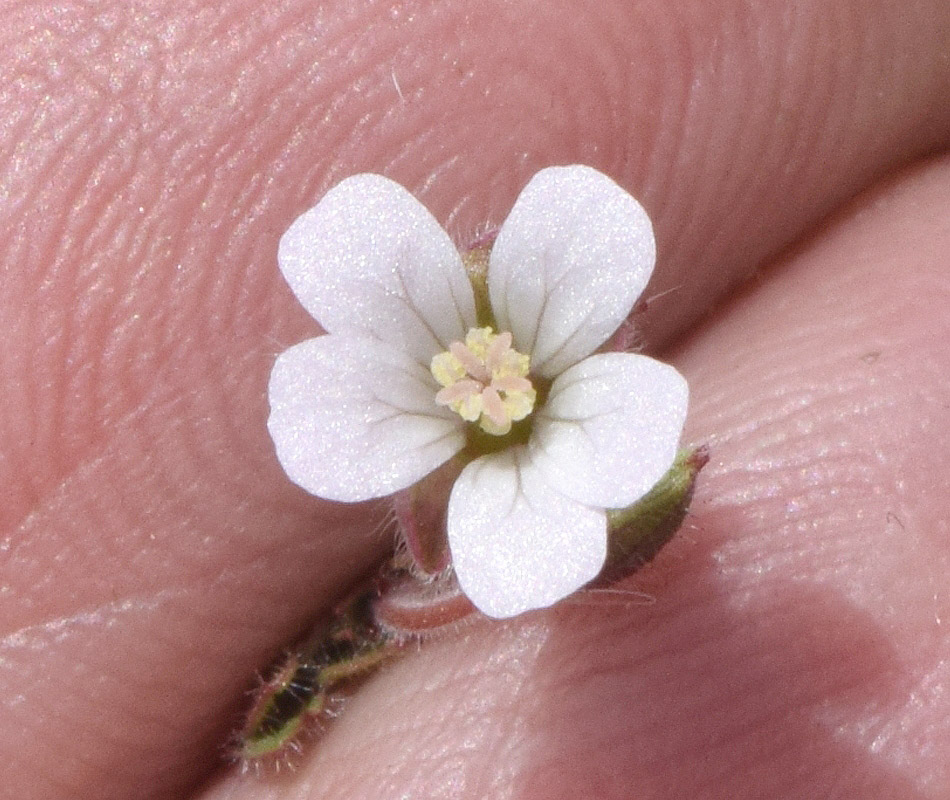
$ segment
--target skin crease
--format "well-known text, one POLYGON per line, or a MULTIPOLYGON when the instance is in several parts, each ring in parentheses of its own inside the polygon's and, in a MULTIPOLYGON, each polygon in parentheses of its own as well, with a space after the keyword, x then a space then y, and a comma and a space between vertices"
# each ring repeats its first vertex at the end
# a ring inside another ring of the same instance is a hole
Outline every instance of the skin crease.
POLYGON ((575 2, 401 3, 16 3, 0 4, 0 322, 4 335, 0 424, 0 748, 5 795, 18 798, 339 797, 497 798, 862 797, 948 797, 945 600, 947 435, 950 164, 939 160, 900 170, 946 147, 950 133, 950 8, 944 2, 575 2), (649 353, 663 347, 692 383, 687 442, 709 441, 714 452, 683 536, 630 586, 657 597, 652 606, 590 598, 430 645, 370 682, 291 778, 258 782, 220 773, 220 747, 238 718, 253 674, 387 550, 379 503, 347 508, 313 499, 287 482, 265 433, 267 375, 277 352, 317 331, 279 276, 274 258, 279 234, 334 183, 355 171, 380 171, 410 187, 464 245, 483 225, 501 222, 520 188, 540 166, 588 162, 613 176, 642 200, 656 224, 661 262, 648 294, 664 292, 636 318, 649 353), (741 280, 765 265, 764 278, 735 295, 741 280), (851 202, 832 223, 815 228, 831 211, 851 202))

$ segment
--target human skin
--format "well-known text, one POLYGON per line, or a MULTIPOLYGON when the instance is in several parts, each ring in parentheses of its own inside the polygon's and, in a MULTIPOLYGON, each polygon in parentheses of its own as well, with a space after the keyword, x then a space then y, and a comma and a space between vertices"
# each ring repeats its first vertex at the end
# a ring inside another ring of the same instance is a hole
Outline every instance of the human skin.
POLYGON ((588 2, 562 0, 468 3, 161 2, 25 3, 0 4, 0 404, 0 796, 30 798, 666 798, 950 797, 947 616, 950 353, 950 160, 939 156, 950 140, 950 7, 942 0, 588 2), (523 184, 543 165, 581 162, 610 174, 640 199, 655 222, 660 255, 647 306, 635 316, 646 352, 667 356, 691 381, 691 408, 684 441, 712 447, 683 534, 624 588, 651 595, 587 596, 504 623, 471 627, 409 655, 365 685, 334 726, 280 779, 243 778, 222 766, 221 753, 258 671, 390 547, 378 526, 384 503, 343 506, 310 497, 283 476, 265 431, 267 375, 278 351, 319 331, 277 273, 278 236, 334 183, 355 171, 382 172, 412 189, 463 246, 487 225, 500 223, 523 184))

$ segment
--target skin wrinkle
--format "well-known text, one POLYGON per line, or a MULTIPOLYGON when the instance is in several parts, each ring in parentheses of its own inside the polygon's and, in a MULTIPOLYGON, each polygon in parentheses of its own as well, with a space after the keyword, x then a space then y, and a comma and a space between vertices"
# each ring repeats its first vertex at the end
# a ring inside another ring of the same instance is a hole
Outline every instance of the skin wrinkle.
MULTIPOLYGON (((470 788, 488 776, 502 774, 510 778, 518 759, 510 765, 487 758, 492 767, 473 774, 468 768, 473 756, 488 748, 504 748, 510 739, 512 748, 517 745, 516 737, 502 736, 496 741, 488 740, 484 716, 498 701, 507 706, 522 705, 531 682, 530 675, 511 669, 511 665, 526 666, 533 662, 547 634, 542 626, 523 627, 514 634, 505 628, 493 629, 475 624, 469 630, 480 630, 493 641, 478 664, 459 658, 455 648, 438 642, 431 642, 432 662, 441 668, 429 672, 426 689, 444 697, 445 703, 426 708, 426 715, 402 715, 392 695, 378 692, 378 687, 370 684, 348 711, 354 715, 374 716, 380 714, 394 720, 396 727, 393 732, 399 738, 420 743, 421 764, 432 764, 431 769, 419 768, 409 775, 399 762, 385 761, 386 769, 379 770, 388 778, 385 786, 376 786, 373 774, 365 774, 348 787, 337 787, 334 778, 318 772, 309 790, 314 797, 339 790, 343 796, 387 797, 404 792, 411 796, 443 796, 433 790, 433 784, 440 784, 439 766, 452 777, 448 796, 484 797, 484 793, 470 788), (451 726, 459 731, 458 745, 446 739, 444 730, 451 726)), ((392 737, 370 728, 364 741, 370 752, 386 752, 392 737)), ((330 757, 346 758, 346 744, 341 750, 338 740, 330 757)), ((404 665, 397 662, 392 668, 397 682, 404 665)))
MULTIPOLYGON (((721 765, 711 770, 707 767, 705 777, 699 785, 715 792, 714 787, 734 782, 729 779, 733 769, 724 770, 722 765, 734 760, 734 752, 753 746, 757 737, 768 747, 782 747, 781 738, 777 742, 770 729, 776 713, 800 703, 808 704, 804 695, 793 699, 771 691, 772 708, 761 706, 764 687, 753 681, 732 679, 728 685, 730 693, 739 698, 750 695, 754 698, 754 706, 739 700, 738 713, 734 712, 734 723, 728 728, 712 735, 705 733, 703 739, 704 762, 721 765), (755 712, 748 716, 747 711, 755 712)), ((659 775, 663 773, 663 765, 668 758, 677 763, 689 763, 694 757, 695 750, 688 738, 671 752, 659 752, 652 759, 648 753, 641 753, 639 759, 648 785, 657 783, 659 775)), ((720 631, 716 631, 709 639, 707 648, 697 643, 694 653, 682 655, 689 661, 695 658, 698 663, 722 659, 723 652, 731 647, 720 631)), ((703 706, 689 708, 688 713, 698 719, 714 719, 722 714, 721 701, 715 692, 715 684, 710 684, 703 706)), ((571 685, 590 687, 585 694, 593 694, 592 689, 600 685, 612 683, 609 663, 589 677, 571 674, 571 685)), ((740 785, 748 785, 749 778, 757 769, 744 764, 744 774, 734 775, 740 785)), ((736 643, 748 640, 749 634, 747 630, 735 632, 730 638, 736 643)), ((635 686, 632 693, 649 696, 649 690, 635 686)), ((825 697, 829 687, 813 690, 814 695, 825 697)), ((776 796, 789 796, 788 791, 794 793, 793 787, 788 785, 776 796)), ((621 669, 614 681, 624 678, 629 675, 629 670, 621 669)), ((684 731, 689 729, 685 721, 674 717, 673 725, 683 724, 684 731)), ((672 674, 683 674, 683 669, 671 664, 672 674)), ((649 673, 653 670, 648 661, 639 671, 649 673)), ((662 795, 677 796, 676 790, 667 789, 662 795)), ((642 724, 649 725, 653 721, 647 711, 647 719, 642 720, 642 724)), ((597 738, 585 744, 589 747, 596 746, 597 738)), ((786 724, 794 723, 794 718, 786 718, 786 724)), ((543 764, 537 775, 545 775, 543 764)), ((558 774, 558 768, 549 768, 551 772, 558 774)), ((664 729, 671 722, 659 723, 664 729)), ((647 792, 647 797, 661 792, 647 792)), ((615 791, 607 796, 620 796, 615 791)), ((542 728, 544 723, 538 723, 537 728, 542 728)), ((593 702, 588 695, 587 702, 593 702)))
MULTIPOLYGON (((110 662, 109 650, 104 648, 94 651, 78 640, 85 634, 97 645, 110 636, 108 630, 119 624, 120 617, 128 612, 139 613, 143 611, 166 613, 175 599, 184 593, 175 591, 144 601, 126 601, 108 608, 78 614, 71 618, 48 621, 6 638, 2 643, 7 655, 2 664, 9 673, 23 668, 16 663, 17 658, 27 661, 46 651, 50 645, 66 646, 82 654, 82 660, 77 662, 78 669, 94 678, 102 669, 102 662, 110 662)), ((160 722, 160 715, 153 715, 149 710, 149 701, 142 702, 142 698, 152 688, 182 692, 182 688, 176 682, 160 679, 156 681, 154 674, 134 673, 119 687, 109 687, 108 695, 113 702, 123 702, 126 706, 125 713, 137 721, 147 719, 151 722, 160 722)), ((76 703, 92 709, 102 702, 102 681, 92 679, 75 698, 76 703)), ((49 716, 57 717, 63 715, 63 709, 56 701, 55 696, 44 695, 41 701, 49 716)), ((191 652, 191 661, 215 657, 211 653, 198 650, 191 652)), ((179 644, 172 637, 153 643, 164 648, 172 648, 179 644)), ((109 723, 105 721, 100 723, 104 735, 108 735, 109 723)), ((70 713, 82 712, 79 708, 71 708, 70 713)), ((147 663, 149 654, 145 651, 143 663, 147 663)))
MULTIPOLYGON (((74 651, 78 657, 73 671, 93 677, 100 671, 103 661, 110 661, 109 648, 91 649, 80 641, 83 631, 72 629, 63 634, 61 622, 73 624, 74 620, 60 620, 33 627, 31 641, 25 643, 16 638, 4 641, 4 674, 21 674, 25 664, 54 645, 74 651), (48 633, 52 630, 56 635, 43 641, 36 633, 48 633)), ((146 716, 145 705, 136 699, 151 682, 147 675, 129 675, 129 680, 120 687, 120 691, 114 691, 109 694, 111 702, 125 705, 130 713, 140 720, 146 716)), ((92 711, 102 704, 102 681, 90 680, 70 700, 71 712, 78 713, 92 711)), ((88 631, 94 644, 101 644, 112 636, 109 630, 115 622, 119 612, 140 611, 145 607, 134 608, 124 603, 109 610, 111 623, 93 625, 97 613, 91 614, 93 618, 84 620, 83 628, 88 631)), ((68 716, 54 694, 41 691, 36 704, 49 722, 68 716)), ((85 730, 85 735, 96 735, 103 739, 115 738, 106 719, 91 723, 97 730, 85 730)), ((42 689, 45 682, 42 675, 33 675, 42 689)), ((26 714, 35 713, 27 708, 22 708, 26 714)), ((15 715, 18 709, 10 709, 15 715)))
MULTIPOLYGON (((891 85, 921 86, 917 98, 897 104, 875 123, 884 142, 857 169, 824 156, 762 200, 758 224, 737 218, 718 249, 701 252, 719 223, 705 223, 716 186, 698 184, 696 167, 706 146, 698 125, 683 135, 667 122, 683 112, 652 103, 672 86, 690 85, 698 119, 724 102, 713 81, 690 82, 690 67, 672 67, 645 36, 671 28, 661 3, 636 5, 644 35, 612 58, 633 89, 610 106, 625 133, 617 138, 611 118, 584 115, 608 92, 569 76, 579 58, 537 60, 534 46, 509 47, 518 21, 515 5, 464 16, 447 4, 432 24, 420 10, 414 23, 391 24, 378 3, 337 21, 301 2, 269 5, 267 37, 280 28, 284 37, 271 46, 241 3, 157 5, 149 16, 136 17, 128 7, 110 8, 112 32, 94 49, 65 27, 58 38, 20 37, 41 15, 73 25, 103 17, 87 6, 7 3, 3 14, 13 47, 3 49, 2 72, 19 78, 23 59, 40 65, 74 53, 96 76, 126 75, 109 98, 75 91, 76 84, 39 87, 0 100, 2 152, 30 152, 37 161, 2 160, 2 184, 13 198, 32 191, 29 202, 2 207, 4 298, 0 305, 8 409, 0 433, 5 529, 33 512, 38 535, 51 533, 47 551, 35 544, 32 557, 58 578, 59 593, 23 589, 38 605, 97 599, 112 589, 105 572, 138 546, 118 535, 119 518, 104 503, 124 506, 129 520, 150 509, 136 536, 155 531, 181 543, 181 564, 190 564, 188 545, 199 539, 183 520, 190 505, 220 492, 239 509, 256 483, 275 488, 282 515, 276 523, 260 509, 248 518, 213 503, 207 515, 221 514, 221 529, 211 524, 200 536, 242 534, 240 541, 317 526, 335 534, 341 526, 281 482, 261 433, 261 395, 275 340, 290 343, 313 333, 312 325, 271 276, 278 233, 332 181, 360 168, 385 169, 416 187, 429 180, 425 200, 465 230, 504 212, 526 175, 547 161, 586 158, 615 173, 629 188, 645 187, 651 210, 662 207, 667 255, 684 220, 697 220, 660 277, 694 286, 706 279, 692 265, 737 266, 737 274, 792 238, 840 198, 885 169, 933 146, 945 133, 946 79, 919 66, 942 32, 938 4, 904 4, 908 21, 883 54, 906 48, 915 58, 893 68, 891 85), (97 153, 96 139, 70 139, 64 120, 93 127, 104 120, 136 129, 138 108, 148 108, 153 127, 107 145, 133 154, 111 185, 96 180, 111 170, 92 168, 81 213, 64 213, 76 199, 63 189, 97 153), (374 117, 365 110, 393 95, 389 66, 375 63, 455 25, 450 48, 426 48, 416 79, 397 70, 410 102, 374 117), (72 279, 93 264, 115 295, 86 299, 99 327, 75 325, 72 279), (548 130, 533 105, 519 103, 519 92, 547 81, 543 67, 550 67, 552 95, 579 112, 548 130), (84 547, 100 547, 113 558, 85 565, 88 575, 52 561, 49 549, 68 537, 84 547), (137 459, 153 467, 157 461, 167 502, 148 507, 126 473, 137 459), (5 124, 10 106, 42 109, 27 143, 15 143, 23 123, 5 124), (141 53, 112 44, 155 28, 164 49, 141 53), (89 216, 98 211, 131 233, 85 237, 89 216), (651 184, 638 177, 649 160, 678 165, 669 180, 651 184), (112 319, 127 320, 126 309, 142 311, 142 321, 102 347, 112 319), (50 499, 69 475, 83 476, 66 482, 58 514, 83 515, 85 526, 70 527, 51 512, 50 499), (74 397, 72 418, 57 419, 42 400, 74 397), (460 54, 474 72, 467 83, 445 67, 460 54), (128 77, 141 60, 158 67, 144 85, 128 77), (36 333, 60 334, 70 323, 76 332, 66 348, 36 333), (505 51, 505 73, 485 55, 487 41, 505 51), (69 508, 70 498, 104 492, 106 501, 69 508), (88 399, 91 385, 118 398, 110 407, 88 399), (169 442, 166 429, 172 417, 186 422, 169 442), (257 180, 262 188, 256 211, 246 214, 257 180), (519 108, 519 120, 505 118, 505 107, 519 108), (517 80, 531 69, 535 83, 517 80), (670 147, 677 157, 654 156, 670 147)), ((272 609, 270 632, 228 657, 227 680, 252 671, 258 653, 271 652, 297 623, 330 594, 312 590, 313 578, 300 569, 286 576, 287 610, 272 609)), ((618 3, 596 20, 564 4, 551 11, 550 20, 571 13, 577 48, 608 57, 589 37, 630 27, 618 3)), ((715 20, 715 7, 684 4, 677 35, 702 57, 706 31, 687 27, 693 14, 715 20)), ((82 742, 30 720, 27 729, 44 743, 63 735, 47 752, 76 753, 82 742)), ((44 669, 57 673, 65 696, 75 689, 66 655, 51 651, 44 669)), ((155 744, 165 763, 181 764, 180 737, 155 744)), ((37 770, 26 761, 5 777, 17 789, 37 770)), ((868 128, 851 114, 846 142, 863 144, 868 128)), ((358 571, 359 547, 341 547, 332 557, 358 571)), ((682 319, 701 308, 684 292, 675 306, 682 319)), ((155 633, 145 617, 123 645, 155 633)), ((139 786, 146 767, 136 759, 127 786, 139 786)), ((818 126, 789 122, 793 142, 818 126)), ((206 596, 226 606, 228 595, 215 585, 206 596)), ((534 15, 531 30, 548 33, 544 15, 534 15)), ((880 72, 873 58, 866 63, 870 81, 880 72)), ((816 4, 796 4, 805 20, 816 4)), ((159 798, 167 785, 149 777, 159 798)), ((14 558, 3 569, 16 571, 24 563, 14 558)), ((653 326, 650 342, 668 335, 653 326)), ((138 557, 146 566, 155 549, 138 557)))
MULTIPOLYGON (((698 176, 705 193, 697 205, 695 198, 685 197, 684 205, 705 207, 710 214, 723 207, 731 208, 737 216, 741 214, 742 202, 749 195, 756 196, 747 189, 755 179, 754 165, 760 163, 761 149, 768 136, 751 137, 745 132, 750 128, 755 129, 755 121, 761 101, 755 94, 761 91, 761 85, 748 71, 737 67, 746 59, 758 68, 763 68, 760 60, 748 52, 749 43, 741 34, 742 11, 734 7, 721 14, 715 14, 708 22, 711 42, 708 48, 694 41, 689 33, 692 27, 686 19, 680 18, 690 39, 686 75, 692 75, 685 103, 693 106, 693 97, 698 92, 702 97, 695 103, 705 116, 704 130, 688 127, 686 121, 677 120, 673 127, 681 134, 680 152, 692 147, 693 134, 716 144, 700 154, 698 176), (737 105, 735 98, 752 96, 742 112, 707 114, 703 100, 712 85, 722 92, 724 103, 737 105), (750 150, 738 165, 721 157, 727 143, 741 137, 750 150)), ((685 236, 675 238, 668 249, 658 234, 657 249, 667 260, 678 258, 682 240, 693 241, 699 238, 699 232, 710 224, 698 215, 690 218, 685 236)), ((705 237, 702 258, 722 245, 722 239, 731 233, 717 223, 705 237)), ((668 179, 675 184, 679 182, 680 176, 674 172, 668 179)), ((654 219, 654 225, 659 229, 662 225, 662 215, 654 219)), ((683 116, 683 110, 673 109, 671 114, 683 116)))
MULTIPOLYGON (((34 624, 11 632, 0 638, 0 653, 16 649, 32 649, 41 650, 44 645, 40 639, 42 635, 60 631, 76 626, 98 626, 105 620, 102 612, 80 612, 69 617, 63 617, 34 624)), ((0 657, 0 669, 10 669, 9 656, 0 657)))

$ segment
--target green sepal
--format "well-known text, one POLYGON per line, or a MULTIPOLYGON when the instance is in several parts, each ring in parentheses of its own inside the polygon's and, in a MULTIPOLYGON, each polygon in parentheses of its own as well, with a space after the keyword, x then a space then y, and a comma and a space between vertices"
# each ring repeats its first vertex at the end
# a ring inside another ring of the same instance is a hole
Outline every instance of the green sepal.
POLYGON ((649 493, 628 508, 608 510, 608 554, 602 571, 589 586, 605 586, 627 577, 653 558, 679 529, 688 510, 697 476, 710 457, 705 446, 680 450, 670 469, 649 493))
POLYGON ((472 288, 475 300, 477 324, 481 327, 490 327, 497 332, 498 328, 491 306, 487 281, 488 269, 491 246, 485 246, 472 249, 462 254, 462 260, 472 288))

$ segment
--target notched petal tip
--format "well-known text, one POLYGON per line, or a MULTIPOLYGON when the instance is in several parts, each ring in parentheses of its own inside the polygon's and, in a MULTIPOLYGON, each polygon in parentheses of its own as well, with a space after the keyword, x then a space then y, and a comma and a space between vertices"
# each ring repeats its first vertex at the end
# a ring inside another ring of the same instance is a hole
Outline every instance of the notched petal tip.
POLYGON ((508 618, 530 610, 547 607, 568 596, 596 576, 605 561, 607 543, 606 512, 574 502, 548 485, 530 460, 525 449, 520 447, 478 459, 467 466, 457 480, 449 501, 447 524, 452 561, 461 587, 480 612, 495 618, 508 618))
POLYGON ((427 365, 432 356, 462 336, 476 321, 474 296, 459 255, 451 240, 428 210, 402 186, 380 175, 362 174, 349 177, 331 189, 318 204, 300 216, 282 236, 277 256, 282 273, 300 302, 328 332, 365 335, 387 342, 398 341, 418 361, 427 365))
POLYGON ((592 356, 567 370, 553 384, 547 404, 538 417, 530 444, 533 459, 551 484, 577 501, 606 508, 624 507, 636 501, 652 488, 673 464, 687 413, 688 387, 684 377, 672 366, 639 354, 607 353, 592 356))
POLYGON ((366 338, 329 335, 302 342, 281 354, 273 369, 269 385, 270 415, 267 425, 281 463, 291 480, 313 494, 331 500, 354 502, 387 495, 414 483, 458 452, 466 441, 457 417, 433 403, 436 386, 430 375, 406 355, 385 344, 366 338))
POLYGON ((492 305, 500 327, 513 333, 517 349, 531 353, 533 370, 542 377, 552 378, 593 351, 613 333, 629 313, 650 278, 655 263, 656 247, 651 222, 645 210, 632 196, 611 179, 589 166, 550 167, 537 173, 521 193, 499 233, 491 255, 488 282, 492 305))

